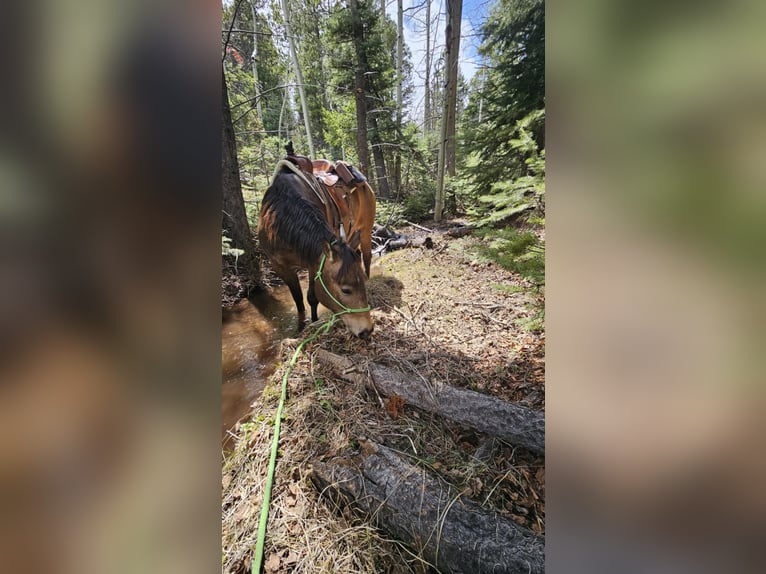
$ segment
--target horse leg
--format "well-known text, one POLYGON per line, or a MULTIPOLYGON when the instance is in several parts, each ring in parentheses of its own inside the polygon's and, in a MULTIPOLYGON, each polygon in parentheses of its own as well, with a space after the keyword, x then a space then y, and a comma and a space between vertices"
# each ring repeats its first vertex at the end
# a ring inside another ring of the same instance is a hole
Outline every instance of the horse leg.
POLYGON ((319 320, 317 311, 319 302, 315 292, 315 280, 313 274, 309 273, 309 284, 308 288, 307 297, 311 310, 311 318, 312 322, 319 320))
POLYGON ((303 300, 303 293, 297 273, 293 268, 281 267, 275 266, 272 262, 272 267, 275 272, 285 283, 288 287, 290 291, 298 312, 299 326, 299 332, 305 326, 306 318, 305 306, 303 300))

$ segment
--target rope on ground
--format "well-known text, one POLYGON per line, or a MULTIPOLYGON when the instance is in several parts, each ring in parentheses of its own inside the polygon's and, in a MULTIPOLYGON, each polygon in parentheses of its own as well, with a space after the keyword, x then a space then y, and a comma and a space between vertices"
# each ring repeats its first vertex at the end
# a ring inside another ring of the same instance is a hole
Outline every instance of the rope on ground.
POLYGON ((316 332, 302 341, 295 350, 283 377, 279 402, 275 417, 274 434, 272 442, 266 482, 264 488, 264 494, 258 530, 255 553, 251 574, 260 574, 264 551, 266 528, 268 517, 280 433, 282 412, 286 398, 287 382, 289 376, 305 346, 329 330, 336 321, 338 317, 347 313, 358 313, 370 311, 370 306, 358 309, 348 308, 335 298, 325 284, 322 278, 322 273, 326 259, 323 253, 315 278, 319 282, 326 293, 342 310, 334 313, 329 320, 318 328, 316 332))
POLYGON ((294 352, 282 379, 281 394, 275 417, 274 434, 271 447, 270 456, 259 523, 255 552, 252 569, 252 574, 260 574, 264 551, 266 528, 268 518, 271 494, 277 456, 282 414, 286 398, 288 378, 305 346, 316 339, 322 334, 326 333, 333 325, 339 316, 348 311, 342 311, 335 314, 314 333, 302 341, 294 352))

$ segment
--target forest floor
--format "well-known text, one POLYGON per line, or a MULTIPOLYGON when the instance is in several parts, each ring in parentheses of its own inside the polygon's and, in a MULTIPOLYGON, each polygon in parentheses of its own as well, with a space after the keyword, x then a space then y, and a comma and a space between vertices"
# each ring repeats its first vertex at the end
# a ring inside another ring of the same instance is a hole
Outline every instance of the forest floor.
MULTIPOLYGON (((306 348, 290 376, 269 520, 265 556, 267 572, 429 572, 429 567, 411 551, 345 510, 337 509, 320 496, 308 479, 312 460, 325 460, 357 449, 362 437, 391 447, 438 475, 465 496, 543 535, 545 530, 544 457, 405 405, 392 408, 369 390, 344 381, 314 356, 319 348, 356 359, 386 365, 412 376, 463 387, 545 411, 545 332, 531 330, 542 296, 526 280, 481 255, 481 240, 471 236, 454 239, 440 231, 433 235, 434 249, 406 248, 374 258, 368 289, 376 328, 370 340, 360 341, 339 325, 306 348)), ((297 341, 283 341, 282 360, 256 405, 251 420, 237 425, 234 450, 223 458, 223 481, 222 572, 240 573, 250 571, 281 378, 297 341)), ((396 230, 412 237, 426 233, 409 226, 396 230)))

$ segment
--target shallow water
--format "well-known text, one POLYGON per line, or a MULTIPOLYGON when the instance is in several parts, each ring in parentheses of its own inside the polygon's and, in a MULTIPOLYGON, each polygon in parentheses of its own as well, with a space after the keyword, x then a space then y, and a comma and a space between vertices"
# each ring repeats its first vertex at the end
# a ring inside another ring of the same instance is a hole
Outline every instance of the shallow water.
POLYGON ((273 373, 281 339, 295 335, 297 331, 297 315, 288 288, 281 286, 240 302, 224 315, 222 326, 222 435, 224 447, 230 446, 230 430, 251 412, 253 402, 259 398, 269 376, 273 373))
MULTIPOLYGON (((224 450, 232 447, 230 432, 240 420, 246 419, 251 412, 253 403, 260 397, 268 379, 274 371, 278 356, 281 339, 298 337, 298 322, 295 304, 286 285, 280 285, 238 303, 230 310, 223 313, 222 332, 222 438, 224 450)), ((331 311, 320 304, 317 314, 320 320, 330 317, 331 311)), ((302 272, 300 280, 305 300, 308 283, 306 274, 302 272)), ((306 305, 308 314, 311 310, 306 305)), ((374 267, 372 273, 376 274, 374 267)))

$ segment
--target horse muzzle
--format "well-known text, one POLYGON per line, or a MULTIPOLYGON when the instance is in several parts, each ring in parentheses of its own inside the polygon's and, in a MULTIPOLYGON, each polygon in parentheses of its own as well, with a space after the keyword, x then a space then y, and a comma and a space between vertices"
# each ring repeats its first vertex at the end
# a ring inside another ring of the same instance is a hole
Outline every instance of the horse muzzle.
POLYGON ((365 313, 356 313, 343 315, 342 319, 347 328, 356 336, 366 340, 374 330, 374 324, 369 312, 365 313))

